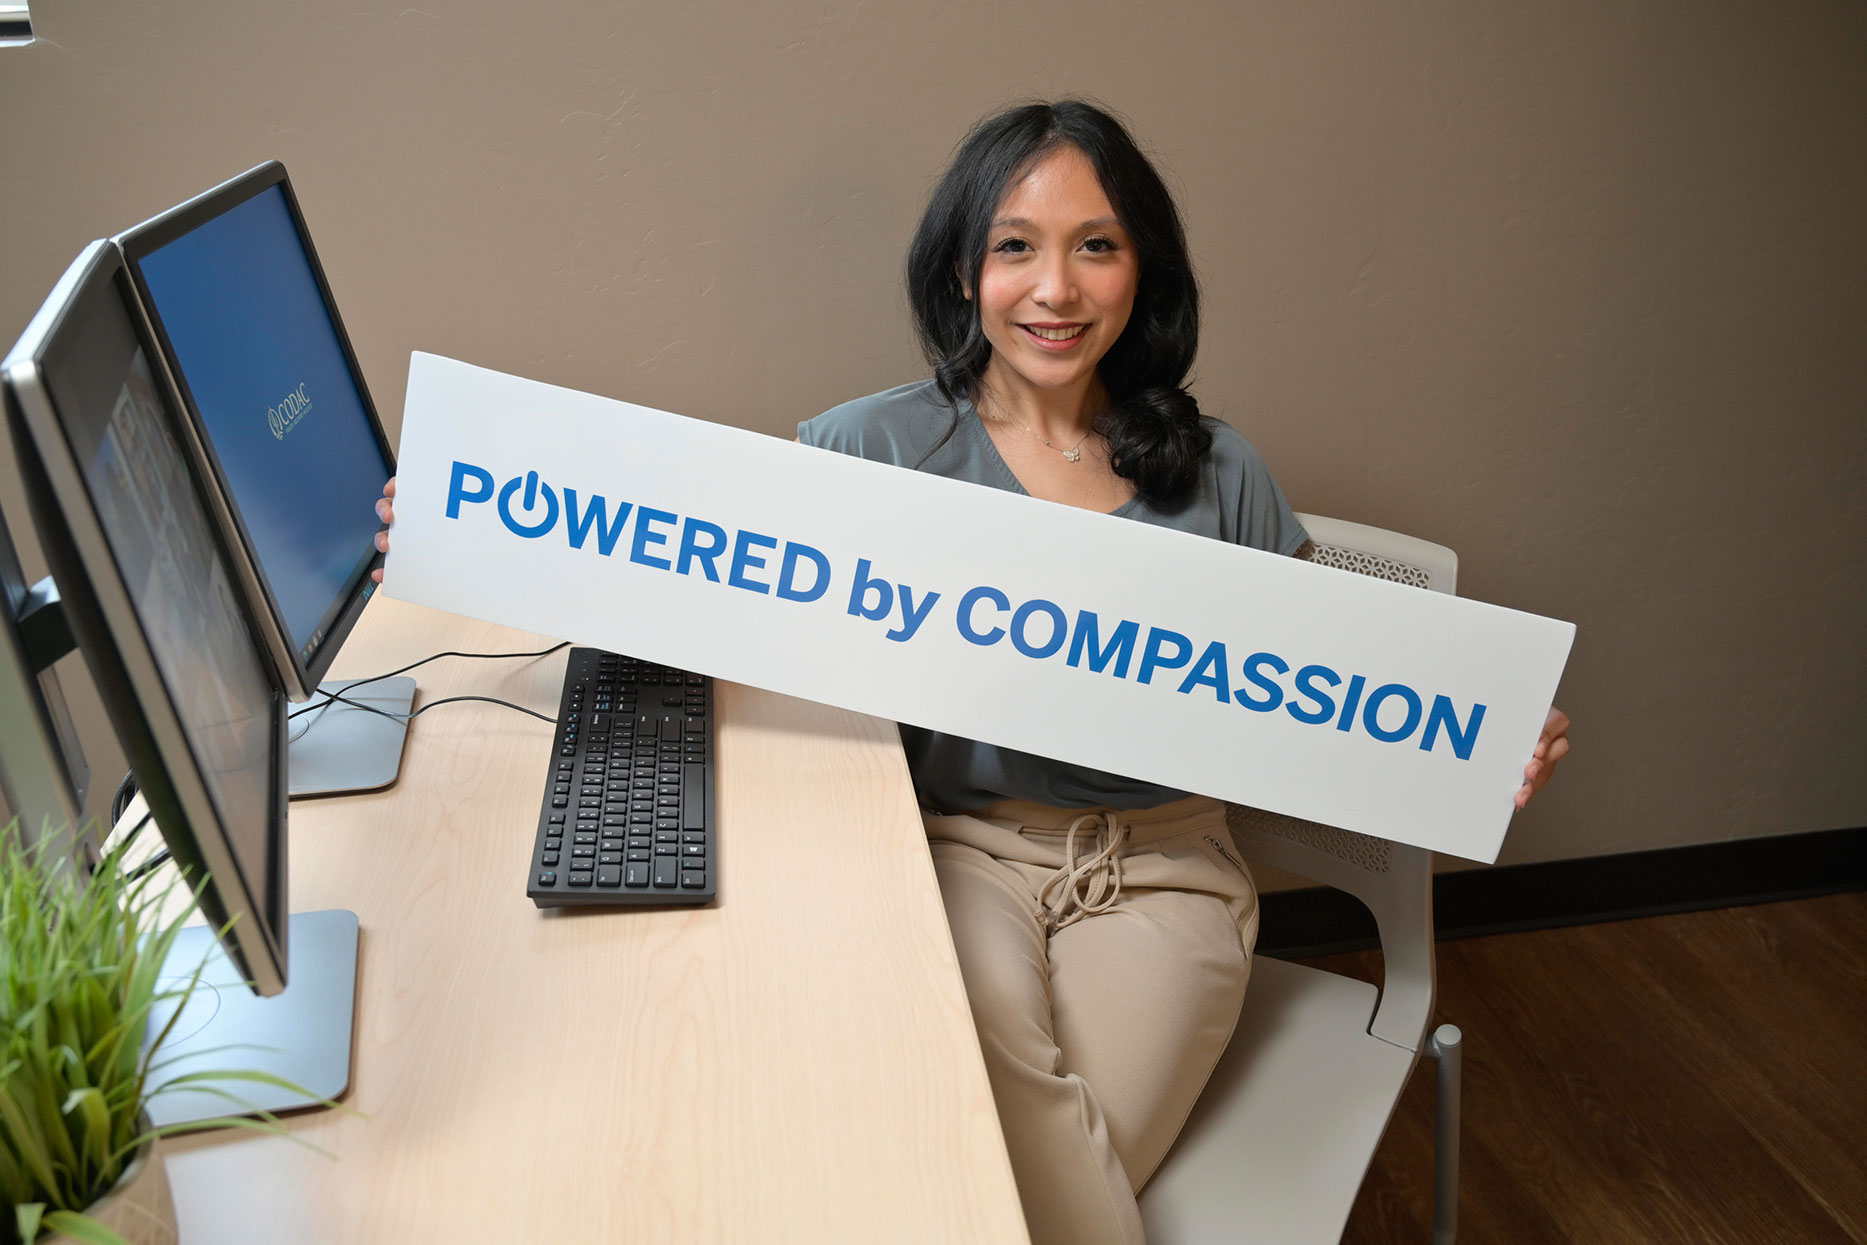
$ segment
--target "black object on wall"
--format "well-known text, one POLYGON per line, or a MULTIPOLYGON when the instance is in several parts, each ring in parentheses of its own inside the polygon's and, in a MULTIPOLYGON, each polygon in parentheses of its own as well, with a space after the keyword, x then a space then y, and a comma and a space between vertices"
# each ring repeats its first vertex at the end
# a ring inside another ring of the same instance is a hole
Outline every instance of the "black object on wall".
MULTIPOLYGON (((1867 889, 1867 828, 1851 828, 1439 874, 1434 883, 1436 937, 1446 939, 1625 919, 1867 889)), ((1378 946, 1373 918, 1357 899, 1329 887, 1271 892, 1262 896, 1258 952, 1286 960, 1378 946)))

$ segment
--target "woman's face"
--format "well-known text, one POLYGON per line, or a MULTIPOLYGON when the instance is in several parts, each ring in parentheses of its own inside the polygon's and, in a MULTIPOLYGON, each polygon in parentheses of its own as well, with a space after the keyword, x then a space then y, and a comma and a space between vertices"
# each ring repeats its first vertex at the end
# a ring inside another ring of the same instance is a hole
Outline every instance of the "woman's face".
POLYGON ((1085 154, 1067 145, 1047 155, 1005 193, 989 232, 977 294, 983 330, 994 351, 987 375, 993 385, 1051 390, 1087 389, 1098 364, 1122 333, 1132 312, 1139 277, 1139 258, 1085 154))

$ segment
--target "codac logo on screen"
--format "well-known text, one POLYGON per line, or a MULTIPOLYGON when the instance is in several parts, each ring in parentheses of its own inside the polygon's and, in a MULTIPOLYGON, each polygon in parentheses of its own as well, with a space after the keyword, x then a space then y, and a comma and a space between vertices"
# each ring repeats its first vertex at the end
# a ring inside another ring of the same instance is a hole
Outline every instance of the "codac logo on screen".
POLYGON ((306 385, 301 382, 281 399, 277 405, 268 408, 266 418, 271 432, 275 439, 283 440, 286 435, 293 430, 312 407, 311 401, 306 393, 306 385))

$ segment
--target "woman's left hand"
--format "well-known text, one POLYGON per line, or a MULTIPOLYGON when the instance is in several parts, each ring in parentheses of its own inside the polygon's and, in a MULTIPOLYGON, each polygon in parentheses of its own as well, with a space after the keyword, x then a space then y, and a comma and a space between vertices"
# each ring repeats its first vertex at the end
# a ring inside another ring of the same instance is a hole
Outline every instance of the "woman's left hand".
POLYGON ((1524 784, 1515 795, 1515 804, 1518 809, 1525 807, 1533 796, 1549 781, 1557 765, 1569 752, 1568 732, 1570 721, 1566 714, 1552 705, 1532 759, 1524 769, 1524 784))

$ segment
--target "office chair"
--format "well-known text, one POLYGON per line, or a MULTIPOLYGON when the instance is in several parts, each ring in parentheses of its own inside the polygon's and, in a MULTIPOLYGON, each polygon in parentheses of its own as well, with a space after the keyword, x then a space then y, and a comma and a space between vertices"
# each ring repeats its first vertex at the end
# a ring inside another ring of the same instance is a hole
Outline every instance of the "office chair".
MULTIPOLYGON (((1387 1122, 1422 1052, 1438 1058, 1435 1245, 1452 1245, 1456 1232, 1460 1033, 1449 1024, 1428 1035, 1435 995, 1431 851, 1341 829, 1232 804, 1227 815, 1239 851, 1252 863, 1280 868, 1347 892, 1364 902, 1376 919, 1384 961, 1383 986, 1257 955, 1236 1031, 1174 1147, 1138 1198, 1148 1238, 1153 1245, 1264 1242, 1282 1245, 1338 1241, 1387 1122)), ((1376 528, 1316 516, 1298 515, 1316 546, 1311 561, 1446 593, 1454 592, 1457 556, 1448 548, 1376 528)))

